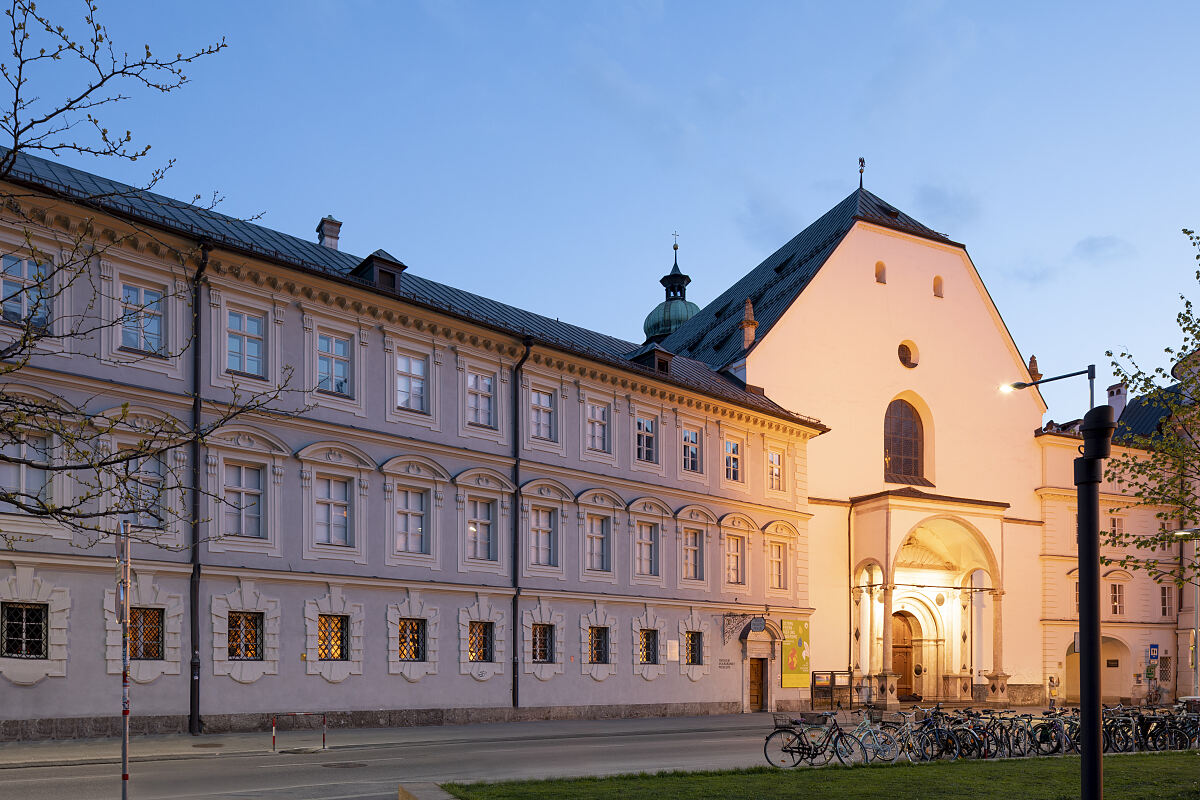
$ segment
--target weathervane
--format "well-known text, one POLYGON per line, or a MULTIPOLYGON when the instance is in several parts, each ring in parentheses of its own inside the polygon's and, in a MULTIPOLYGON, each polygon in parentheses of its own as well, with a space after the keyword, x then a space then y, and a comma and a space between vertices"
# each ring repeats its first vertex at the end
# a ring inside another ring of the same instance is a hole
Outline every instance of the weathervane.
POLYGON ((858 162, 859 162, 860 184, 860 189, 864 188, 863 187, 863 174, 865 170, 865 157, 859 157, 858 162))

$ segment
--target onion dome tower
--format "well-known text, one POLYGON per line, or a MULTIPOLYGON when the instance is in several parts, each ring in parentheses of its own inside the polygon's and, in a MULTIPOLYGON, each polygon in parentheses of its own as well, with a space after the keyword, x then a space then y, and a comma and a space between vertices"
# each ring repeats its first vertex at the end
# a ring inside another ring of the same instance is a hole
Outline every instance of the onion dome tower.
POLYGON ((672 248, 675 252, 673 269, 659 280, 665 291, 665 299, 652 310, 645 320, 643 327, 647 342, 660 342, 681 326, 699 311, 698 305, 686 300, 686 287, 691 281, 690 277, 681 272, 678 263, 678 244, 674 243, 672 248))

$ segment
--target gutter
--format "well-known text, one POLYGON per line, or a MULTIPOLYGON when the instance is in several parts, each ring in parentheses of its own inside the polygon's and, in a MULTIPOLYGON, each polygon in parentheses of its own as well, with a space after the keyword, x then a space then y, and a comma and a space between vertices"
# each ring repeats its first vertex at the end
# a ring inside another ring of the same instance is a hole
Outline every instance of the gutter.
POLYGON ((200 558, 201 524, 200 505, 201 449, 200 434, 202 419, 201 379, 202 339, 201 289, 212 245, 203 241, 200 245, 200 259, 192 283, 192 321, 191 338, 192 363, 191 464, 190 474, 191 504, 190 541, 191 573, 189 583, 189 631, 191 647, 189 694, 189 716, 188 729, 190 734, 199 735, 204 728, 200 713, 200 675, 201 663, 199 649, 200 627, 199 612, 201 567, 200 558))
POLYGON ((514 487, 513 493, 511 543, 511 572, 513 592, 511 599, 510 625, 511 631, 511 661, 512 667, 511 700, 513 708, 519 708, 519 673, 520 655, 518 651, 519 640, 518 609, 520 594, 519 570, 520 556, 520 511, 521 419, 521 370, 532 351, 533 337, 525 336, 522 342, 524 351, 512 370, 511 390, 512 394, 512 480, 514 487))

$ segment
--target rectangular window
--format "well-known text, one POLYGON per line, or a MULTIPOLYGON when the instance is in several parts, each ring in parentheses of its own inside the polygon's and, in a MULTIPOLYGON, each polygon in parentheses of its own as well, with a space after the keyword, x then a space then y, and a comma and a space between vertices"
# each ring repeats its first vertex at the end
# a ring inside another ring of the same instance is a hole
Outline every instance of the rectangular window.
POLYGON ((396 354, 396 408, 423 412, 427 412, 427 358, 402 354, 396 354))
POLYGON ((164 292, 160 289, 154 289, 128 284, 122 284, 121 348, 160 356, 165 350, 164 331, 164 292))
POLYGON ((556 526, 556 515, 553 509, 534 507, 530 513, 530 560, 532 564, 542 566, 557 566, 558 562, 556 526))
POLYGON ((657 434, 658 426, 656 417, 644 417, 639 415, 636 419, 637 432, 636 453, 637 460, 649 463, 658 463, 657 444, 657 434))
POLYGON ((658 629, 642 629, 639 631, 638 650, 638 655, 639 663, 644 664, 658 664, 658 629))
POLYGON ((690 472, 701 472, 700 449, 700 430, 686 427, 682 429, 682 470, 690 472))
POLYGON ((554 392, 535 390, 531 390, 530 427, 532 437, 545 440, 555 441, 557 437, 554 415, 554 392))
POLYGON ((468 557, 477 560, 495 561, 497 557, 493 532, 493 501, 469 499, 467 503, 467 539, 468 557))
POLYGON ((165 608, 131 607, 128 624, 129 644, 129 655, 132 660, 163 660, 165 608))
POLYGON ((1175 601, 1176 587, 1164 585, 1159 587, 1160 591, 1160 600, 1161 616, 1166 617, 1173 617, 1175 614, 1175 601))
POLYGON ((769 450, 767 453, 767 481, 768 489, 774 491, 785 491, 785 486, 783 476, 783 452, 776 450, 769 450))
POLYGON ((609 452, 609 428, 610 408, 607 404, 587 403, 587 430, 586 443, 587 449, 602 452, 609 452))
POLYGON ((688 580, 703 580, 704 576, 703 561, 704 531, 696 529, 685 529, 683 535, 683 579, 688 580))
POLYGON ((224 470, 225 535, 261 538, 265 535, 261 517, 262 513, 263 467, 247 466, 225 462, 224 470))
POLYGON ((51 304, 50 268, 30 260, 11 255, 5 255, 3 259, 2 315, 4 322, 19 324, 29 323, 32 328, 44 331, 49 327, 51 304))
POLYGON ((726 540, 726 582, 732 584, 741 584, 745 583, 744 564, 744 539, 739 536, 727 535, 726 540))
POLYGON ((1109 518, 1110 535, 1119 536, 1124 534, 1124 518, 1122 517, 1113 516, 1109 518))
POLYGON ((587 570, 606 572, 610 571, 610 539, 611 521, 609 517, 588 514, 587 519, 587 570))
POLYGON ((123 493, 123 497, 119 496, 118 502, 123 505, 126 513, 122 514, 121 519, 132 526, 150 529, 162 528, 165 522, 164 496, 165 468, 162 457, 157 454, 127 459, 123 466, 125 473, 122 479, 123 485, 118 488, 118 492, 123 493))
POLYGON ((467 372, 467 420, 468 424, 484 427, 495 427, 494 410, 494 375, 474 372, 467 372))
POLYGON ((1075 580, 1074 585, 1074 601, 1075 613, 1078 614, 1080 605, 1080 591, 1079 582, 1075 580))
POLYGON ((533 624, 531 635, 531 654, 533 663, 554 663, 554 626, 549 624, 533 624))
POLYGON ((324 476, 318 476, 314 479, 315 487, 315 511, 316 529, 315 541, 319 543, 349 546, 353 544, 349 522, 351 480, 324 476))
POLYGON ((263 612, 229 611, 228 616, 228 659, 232 661, 263 660, 263 612))
POLYGON ((1124 614, 1124 585, 1120 583, 1110 583, 1110 602, 1112 615, 1116 616, 1120 616, 1124 614))
POLYGON ((588 663, 597 664, 609 664, 609 628, 601 626, 590 626, 588 632, 588 663))
POLYGON ((686 631, 684 645, 685 666, 695 666, 702 665, 703 661, 703 633, 699 631, 686 631))
POLYGON ((348 660, 349 656, 348 639, 349 617, 342 615, 323 615, 318 615, 318 659, 324 661, 328 660, 339 661, 348 660))
POLYGON ((398 621, 398 657, 400 661, 421 662, 426 661, 426 619, 404 618, 398 621))
POLYGON ((317 389, 323 392, 350 397, 351 393, 351 339, 328 334, 319 334, 318 339, 318 349, 317 364, 318 380, 317 389))
POLYGON ((725 474, 726 480, 737 482, 741 482, 741 457, 740 442, 727 439, 724 444, 725 456, 725 474))
MULTIPOLYGON (((48 500, 48 473, 44 466, 49 462, 49 437, 25 434, 16 440, 7 442, 0 446, 0 454, 19 462, 29 461, 33 463, 16 463, 0 460, 0 488, 17 501, 36 507, 38 500, 48 500)), ((13 503, 0 503, 0 512, 22 513, 13 503)))
POLYGON ((266 321, 264 316, 230 310, 227 315, 227 364, 226 368, 228 372, 256 377, 265 377, 265 339, 266 321))
POLYGON ((659 572, 659 527, 656 523, 638 522, 636 530, 635 572, 640 575, 657 576, 659 572))
POLYGON ((470 662, 494 662, 494 623, 489 621, 470 621, 468 633, 468 657, 470 662))
POLYGON ((770 543, 769 550, 769 569, 770 589, 787 589, 786 574, 786 545, 782 543, 770 543))
POLYGON ((396 488, 395 492, 397 531, 396 552, 423 554, 429 553, 429 545, 425 534, 427 505, 427 495, 425 491, 396 488))
POLYGON ((48 605, 39 603, 5 602, 0 604, 0 621, 2 625, 0 632, 0 656, 7 658, 34 659, 48 659, 48 605))

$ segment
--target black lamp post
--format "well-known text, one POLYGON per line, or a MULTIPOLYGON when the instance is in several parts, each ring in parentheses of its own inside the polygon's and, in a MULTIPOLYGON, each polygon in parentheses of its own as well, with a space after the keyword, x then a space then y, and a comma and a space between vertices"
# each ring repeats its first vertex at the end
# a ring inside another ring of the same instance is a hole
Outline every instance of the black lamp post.
POLYGON ((1111 454, 1111 438, 1115 428, 1113 408, 1106 404, 1098 407, 1094 405, 1095 365, 1089 365, 1088 369, 1027 383, 1014 383, 1001 388, 1010 391, 1086 374, 1089 380, 1090 409, 1083 418, 1081 429, 1083 444, 1074 463, 1074 482, 1077 488, 1077 543, 1079 584, 1080 708, 1081 800, 1103 800, 1102 742, 1100 586, 1099 521, 1099 485, 1103 478, 1102 461, 1111 454))

